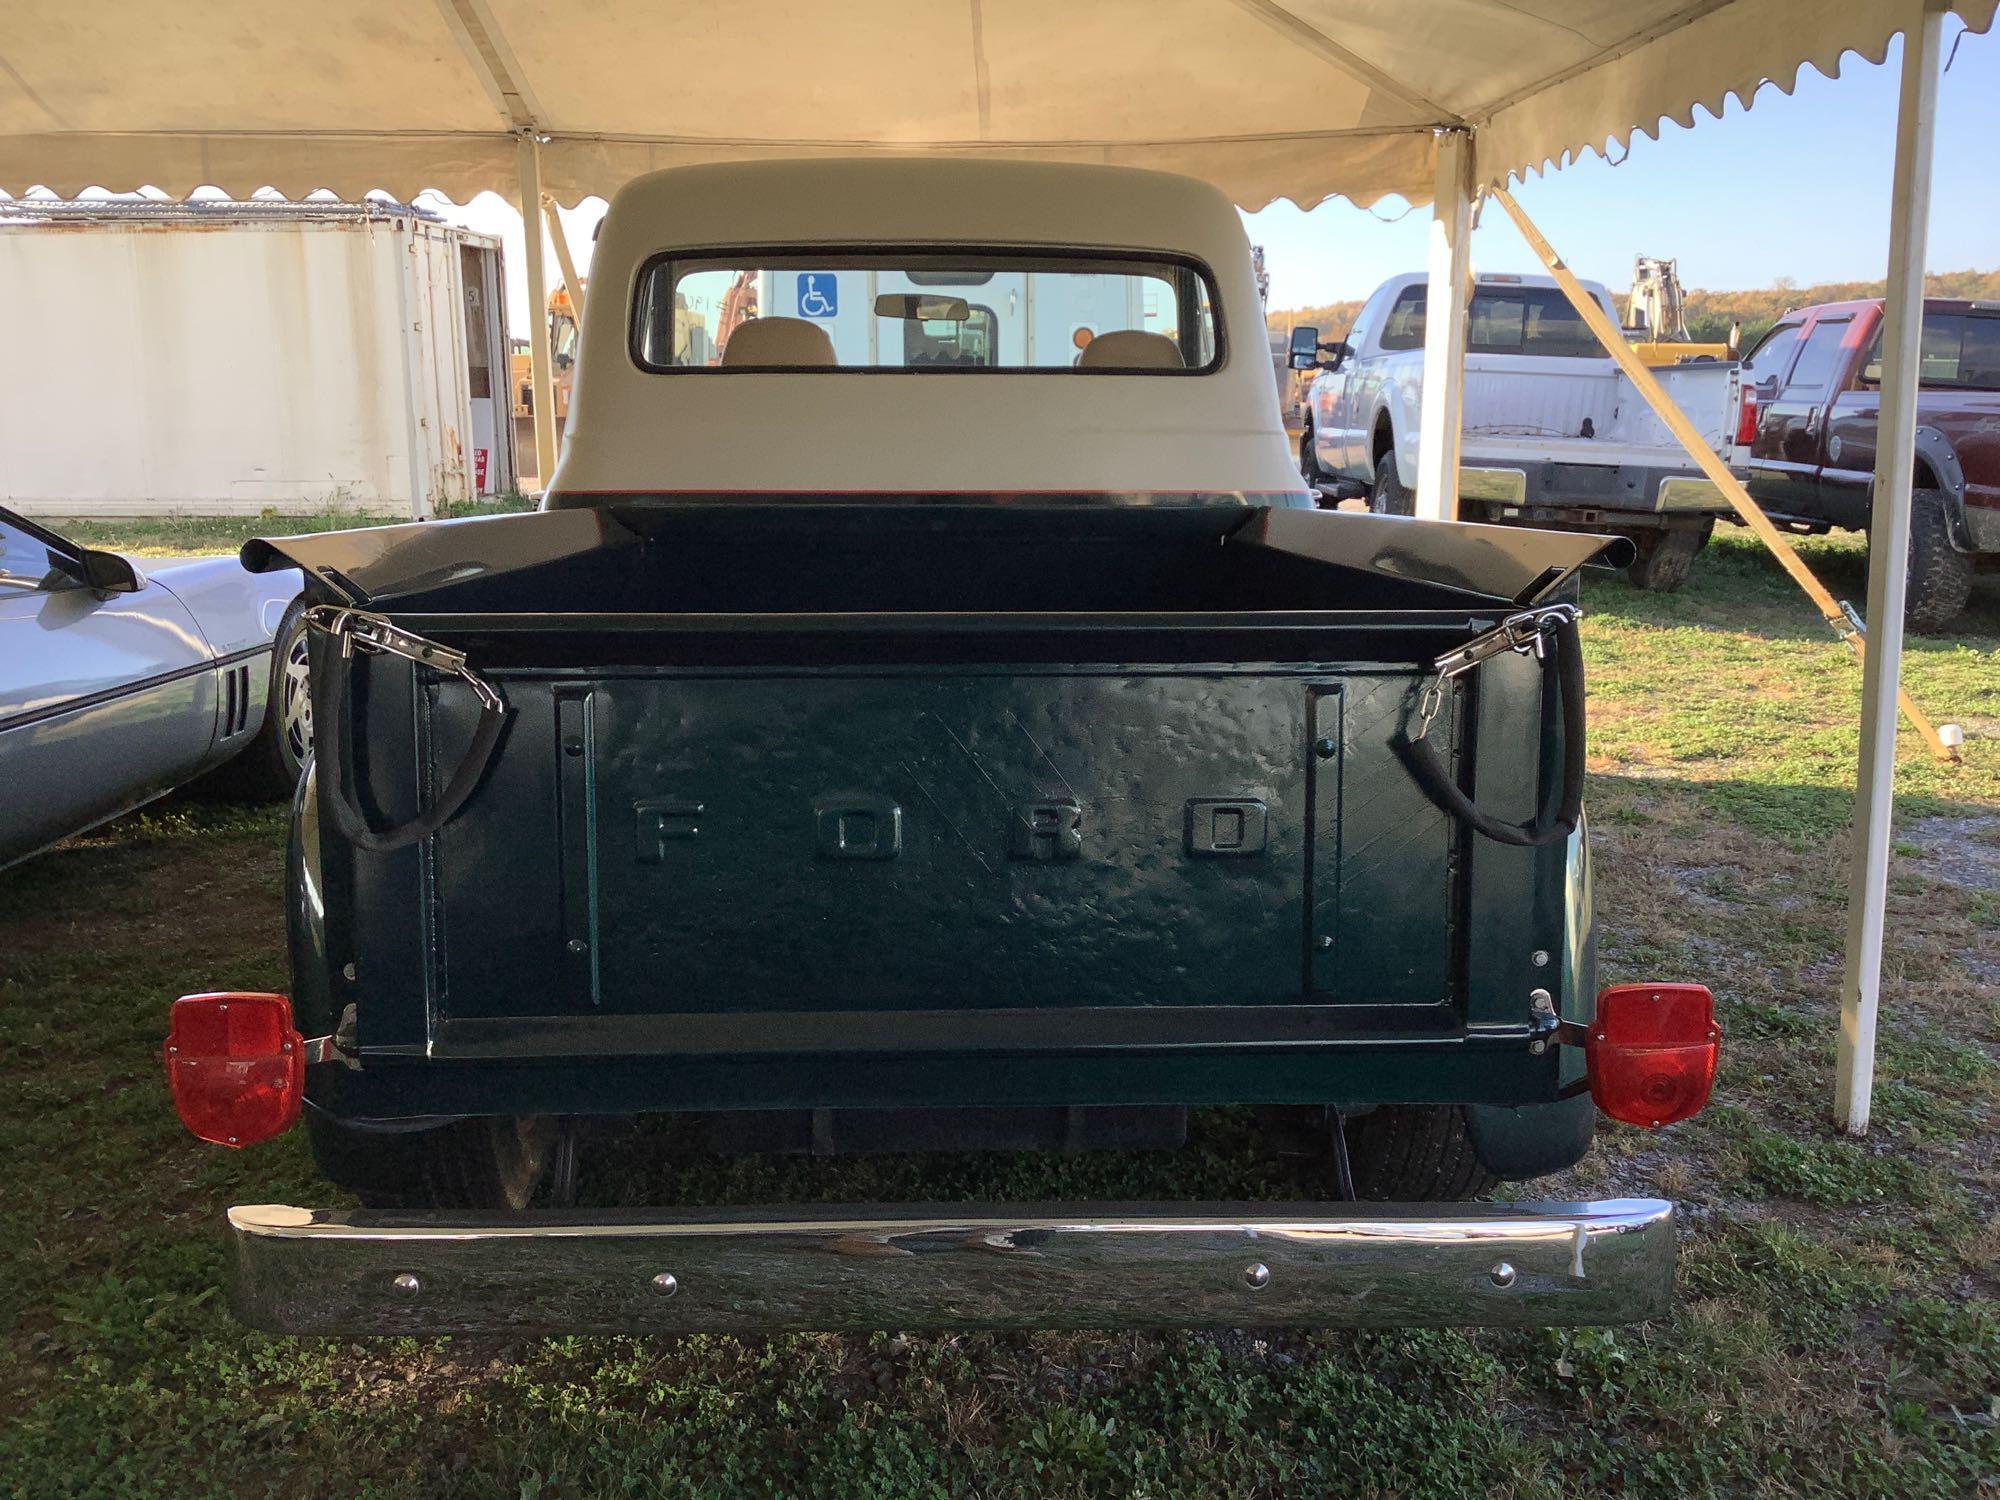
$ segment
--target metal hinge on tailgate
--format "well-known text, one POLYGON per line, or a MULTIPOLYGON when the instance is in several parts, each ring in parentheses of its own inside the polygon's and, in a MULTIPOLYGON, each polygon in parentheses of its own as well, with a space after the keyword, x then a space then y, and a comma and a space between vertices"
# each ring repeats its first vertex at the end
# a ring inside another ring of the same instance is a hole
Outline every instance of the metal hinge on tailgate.
POLYGON ((1419 702, 1418 729, 1411 742, 1423 739, 1441 708, 1445 691, 1453 680, 1470 672, 1488 660, 1509 652, 1546 659, 1548 630, 1575 624, 1581 617, 1577 605, 1557 603, 1510 614, 1494 628, 1440 656, 1433 662, 1433 674, 1419 702))
POLYGON ((1582 813, 1585 732, 1581 649, 1576 626, 1581 614, 1575 605, 1560 602, 1508 615, 1496 627, 1436 659, 1432 677, 1419 700, 1416 730, 1395 742, 1398 755, 1434 802, 1468 827, 1494 841, 1519 847, 1538 847, 1568 839, 1578 827, 1582 813), (1478 806, 1464 791, 1444 761, 1424 740, 1451 681, 1508 652, 1534 656, 1543 663, 1544 691, 1555 691, 1561 704, 1564 733, 1561 800, 1552 817, 1538 814, 1534 822, 1517 824, 1495 817, 1478 806))
POLYGON ((378 853, 404 847, 429 836, 455 815, 483 778, 506 718, 506 702, 498 690, 469 666, 465 654, 403 629, 384 617, 345 606, 319 605, 306 610, 306 623, 339 641, 343 662, 352 658, 356 649, 399 657, 461 681, 476 695, 481 717, 458 767, 428 809, 388 828, 374 826, 356 797, 355 750, 348 706, 351 687, 348 670, 336 671, 316 693, 321 709, 321 736, 333 745, 332 774, 326 783, 325 811, 335 830, 356 847, 378 853))

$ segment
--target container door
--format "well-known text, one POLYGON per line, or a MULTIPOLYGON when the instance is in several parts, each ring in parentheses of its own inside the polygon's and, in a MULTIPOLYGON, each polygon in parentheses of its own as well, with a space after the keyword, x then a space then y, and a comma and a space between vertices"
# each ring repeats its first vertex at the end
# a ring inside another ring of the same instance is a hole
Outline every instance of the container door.
POLYGON ((505 375, 505 349, 493 279, 498 251, 462 242, 459 248, 470 415, 471 486, 476 496, 490 496, 512 488, 512 447, 503 437, 507 424, 501 402, 509 395, 505 375))

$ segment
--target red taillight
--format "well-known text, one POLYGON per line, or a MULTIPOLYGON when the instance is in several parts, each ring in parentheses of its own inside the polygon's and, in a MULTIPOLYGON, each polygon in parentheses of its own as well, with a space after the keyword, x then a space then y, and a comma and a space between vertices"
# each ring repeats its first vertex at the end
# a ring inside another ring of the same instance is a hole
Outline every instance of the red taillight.
POLYGON ((1754 445, 1758 429, 1758 403, 1755 387, 1746 384, 1742 389, 1738 424, 1735 439, 1737 445, 1746 447, 1754 445))
POLYGON ((1585 1048, 1591 1095, 1600 1110, 1613 1119, 1629 1124, 1657 1127, 1688 1118, 1703 1108, 1710 1095, 1719 1053, 1720 1030, 1715 1021, 1711 991, 1698 984, 1613 985, 1599 994, 1596 1015, 1586 1034, 1585 1048))
POLYGON ((163 1055, 175 1108, 184 1125, 199 1139, 239 1148, 277 1136, 298 1120, 303 1100, 304 1048, 285 995, 223 992, 181 997, 171 1007, 170 1029, 163 1055))

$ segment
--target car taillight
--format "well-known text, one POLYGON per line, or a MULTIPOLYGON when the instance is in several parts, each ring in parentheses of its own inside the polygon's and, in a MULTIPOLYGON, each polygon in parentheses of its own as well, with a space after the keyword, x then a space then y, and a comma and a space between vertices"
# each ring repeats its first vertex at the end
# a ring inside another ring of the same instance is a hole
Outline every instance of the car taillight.
POLYGON ((1745 385, 1742 389, 1738 424, 1735 439, 1737 446, 1754 446, 1758 428, 1758 406, 1756 390, 1753 386, 1745 385))
POLYGON ((288 998, 278 994, 222 992, 185 996, 174 1002, 163 1056, 175 1109, 184 1125, 199 1139, 239 1148, 275 1137, 297 1121, 302 1107, 305 1059, 303 1041, 295 1027, 288 998))
POLYGON ((1656 1128, 1690 1117, 1708 1102, 1717 1064, 1721 1032, 1715 1021, 1711 991, 1695 983, 1609 986, 1599 994, 1595 1019, 1587 1028, 1585 1046, 1590 1092, 1599 1109, 1615 1121, 1656 1128))

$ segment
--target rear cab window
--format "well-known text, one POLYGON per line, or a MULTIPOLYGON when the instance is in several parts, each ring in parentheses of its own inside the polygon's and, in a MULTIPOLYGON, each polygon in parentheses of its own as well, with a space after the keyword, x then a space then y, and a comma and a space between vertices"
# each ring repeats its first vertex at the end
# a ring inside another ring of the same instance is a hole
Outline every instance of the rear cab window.
MULTIPOLYGON (((1579 358, 1601 357, 1604 352, 1589 327, 1558 288, 1479 284, 1468 307, 1467 353, 1579 358)), ((1391 308, 1379 343, 1384 350, 1421 349, 1425 334, 1427 287, 1418 285, 1405 288, 1391 308)))
POLYGON ((1056 252, 983 252, 868 248, 848 251, 702 252, 656 256, 642 268, 633 312, 632 353, 641 368, 657 373, 794 370, 824 372, 1205 374, 1220 365, 1223 337, 1212 278, 1205 268, 1177 258, 1056 252))
MULTIPOLYGON (((1925 315, 1920 351, 1920 385, 1931 388, 1991 391, 2000 390, 2000 313, 1931 313, 1925 315)), ((1882 372, 1882 342, 1879 330, 1862 373, 1863 385, 1879 386, 1882 372)))

